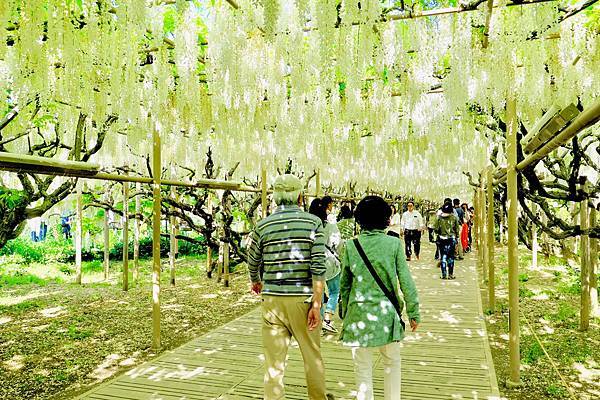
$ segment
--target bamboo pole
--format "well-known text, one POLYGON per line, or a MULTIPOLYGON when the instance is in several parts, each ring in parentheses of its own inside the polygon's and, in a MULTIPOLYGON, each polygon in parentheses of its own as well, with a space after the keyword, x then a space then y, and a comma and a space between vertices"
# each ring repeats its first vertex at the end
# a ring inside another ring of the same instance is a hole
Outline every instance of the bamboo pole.
POLYGON ((161 270, 160 249, 161 208, 161 194, 160 190, 161 180, 161 144, 160 135, 156 127, 153 132, 153 239, 152 243, 153 251, 153 270, 152 279, 153 307, 152 312, 153 324, 152 347, 155 351, 159 350, 161 346, 160 328, 161 324, 160 305, 160 274, 161 270))
POLYGON ((129 183, 124 181, 123 186, 123 229, 122 233, 123 243, 123 291, 128 291, 129 287, 129 206, 129 183))
POLYGON ((486 240, 487 248, 487 253, 488 289, 488 298, 489 308, 493 313, 495 310, 495 284, 494 251, 495 240, 494 235, 494 197, 493 174, 491 165, 487 170, 487 216, 486 229, 487 236, 486 240))
MULTIPOLYGON (((538 237, 538 230, 536 225, 532 223, 531 232, 532 230, 532 268, 536 269, 538 266, 538 254, 539 250, 538 237)), ((532 205, 531 209, 532 213, 536 214, 537 210, 535 209, 537 208, 535 203, 532 203, 532 205)))
MULTIPOLYGON (((176 250, 175 223, 175 216, 171 214, 170 221, 170 249, 169 253, 170 271, 170 280, 171 286, 175 286, 175 281, 176 277, 175 270, 175 254, 176 250)), ((174 198, 175 194, 175 188, 171 186, 171 197, 174 198)))
POLYGON ((267 217, 267 210, 268 206, 267 199, 267 174, 266 167, 262 165, 261 172, 261 199, 262 217, 263 219, 267 217))
POLYGON ((519 318, 520 314, 519 310, 518 249, 518 217, 517 213, 518 207, 517 166, 517 126, 516 99, 513 92, 508 95, 506 110, 507 116, 507 181, 508 203, 508 242, 509 294, 509 348, 510 372, 509 385, 520 385, 520 333, 519 318))
MULTIPOLYGON (((590 273, 590 258, 589 235, 582 233, 580 243, 581 277, 581 285, 582 289, 581 294, 580 322, 579 331, 587 331, 589 328, 591 309, 591 296, 590 273)), ((580 205, 580 226, 582 231, 588 230, 590 226, 589 203, 588 198, 585 198, 580 205)), ((584 176, 583 191, 587 193, 587 182, 584 176)))
MULTIPOLYGON (((598 295, 598 280, 597 276, 598 260, 598 239, 590 238, 590 265, 589 269, 590 283, 590 312, 592 317, 596 318, 600 317, 600 311, 598 295)), ((590 227, 597 227, 597 212, 596 208, 591 208, 590 213, 590 227)))
POLYGON ((141 204, 140 197, 141 189, 141 185, 138 181, 136 184, 135 209, 135 213, 136 217, 134 220, 134 262, 133 279, 136 283, 139 279, 139 254, 140 246, 139 248, 140 230, 140 222, 139 215, 141 211, 141 204))
POLYGON ((230 255, 230 246, 227 242, 223 244, 223 262, 224 284, 225 288, 230 286, 230 281, 229 283, 230 277, 229 271, 230 255))
POLYGON ((104 212, 104 219, 103 217, 104 224, 103 228, 104 240, 104 281, 108 281, 109 277, 110 257, 110 235, 108 215, 108 211, 107 208, 104 212))
POLYGON ((487 0, 487 10, 484 30, 483 35, 483 39, 482 46, 485 50, 488 47, 489 37, 490 26, 494 5, 493 6, 494 0, 487 0))
POLYGON ((81 181, 77 187, 76 204, 76 221, 75 244, 75 250, 76 284, 81 285, 82 281, 82 242, 83 226, 82 191, 81 181))

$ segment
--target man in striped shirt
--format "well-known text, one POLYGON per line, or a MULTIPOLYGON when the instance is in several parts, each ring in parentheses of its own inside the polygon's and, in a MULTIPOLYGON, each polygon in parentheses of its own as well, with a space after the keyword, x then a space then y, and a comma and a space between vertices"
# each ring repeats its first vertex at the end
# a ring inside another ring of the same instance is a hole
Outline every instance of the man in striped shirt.
POLYGON ((303 186, 300 180, 292 175, 280 175, 273 184, 273 198, 278 206, 273 214, 259 222, 251 237, 248 253, 249 270, 252 283, 252 291, 257 294, 262 293, 263 325, 262 332, 265 357, 264 400, 281 399, 285 397, 283 381, 287 352, 291 337, 295 338, 303 355, 309 400, 327 400, 324 367, 320 350, 320 313, 325 274, 325 244, 322 222, 318 217, 305 212, 298 206, 303 186))

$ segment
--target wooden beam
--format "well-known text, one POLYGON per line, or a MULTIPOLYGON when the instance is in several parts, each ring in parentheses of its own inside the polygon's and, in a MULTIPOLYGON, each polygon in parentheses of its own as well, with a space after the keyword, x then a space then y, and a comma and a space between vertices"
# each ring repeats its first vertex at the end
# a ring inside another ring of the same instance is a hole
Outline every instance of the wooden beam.
POLYGON ((109 227, 108 214, 109 210, 105 209, 104 212, 103 224, 104 244, 104 281, 108 281, 109 277, 110 259, 110 231, 109 227))

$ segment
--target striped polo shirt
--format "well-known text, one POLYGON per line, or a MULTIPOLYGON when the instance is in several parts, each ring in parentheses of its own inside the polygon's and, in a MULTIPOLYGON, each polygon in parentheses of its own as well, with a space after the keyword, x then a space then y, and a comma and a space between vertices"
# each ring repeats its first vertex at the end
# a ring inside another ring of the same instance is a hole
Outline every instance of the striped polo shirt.
POLYGON ((258 223, 256 229, 251 233, 248 254, 249 269, 252 282, 263 281, 263 294, 274 295, 297 295, 312 294, 312 280, 325 280, 325 241, 322 223, 318 217, 303 211, 300 207, 287 205, 280 206, 269 216, 258 223))

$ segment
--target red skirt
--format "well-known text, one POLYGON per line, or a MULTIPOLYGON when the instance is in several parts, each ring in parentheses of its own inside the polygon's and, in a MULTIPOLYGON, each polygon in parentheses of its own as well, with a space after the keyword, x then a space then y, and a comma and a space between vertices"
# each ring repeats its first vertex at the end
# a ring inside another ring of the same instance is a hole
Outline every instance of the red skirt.
POLYGON ((468 224, 464 223, 462 226, 461 233, 460 237, 461 243, 463 250, 465 250, 469 247, 468 236, 468 224))

